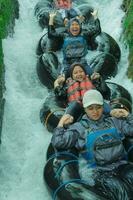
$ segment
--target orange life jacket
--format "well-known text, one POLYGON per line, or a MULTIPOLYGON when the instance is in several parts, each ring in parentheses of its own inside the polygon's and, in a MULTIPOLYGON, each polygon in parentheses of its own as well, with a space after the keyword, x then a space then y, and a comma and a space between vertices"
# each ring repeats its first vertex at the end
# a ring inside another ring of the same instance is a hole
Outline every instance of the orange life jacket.
POLYGON ((92 89, 96 87, 92 84, 92 83, 86 75, 86 78, 81 82, 76 81, 71 78, 67 79, 66 84, 67 82, 67 92, 68 102, 77 101, 81 103, 82 101, 83 96, 86 91, 92 89))

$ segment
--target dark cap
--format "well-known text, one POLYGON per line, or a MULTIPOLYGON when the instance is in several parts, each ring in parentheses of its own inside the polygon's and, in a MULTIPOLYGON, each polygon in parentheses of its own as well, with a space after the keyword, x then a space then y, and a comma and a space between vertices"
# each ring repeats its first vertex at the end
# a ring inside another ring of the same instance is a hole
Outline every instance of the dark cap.
POLYGON ((126 99, 122 97, 121 97, 119 98, 118 98, 111 100, 110 104, 111 110, 119 108, 120 109, 124 109, 131 113, 132 111, 132 107, 131 102, 130 102, 126 99))

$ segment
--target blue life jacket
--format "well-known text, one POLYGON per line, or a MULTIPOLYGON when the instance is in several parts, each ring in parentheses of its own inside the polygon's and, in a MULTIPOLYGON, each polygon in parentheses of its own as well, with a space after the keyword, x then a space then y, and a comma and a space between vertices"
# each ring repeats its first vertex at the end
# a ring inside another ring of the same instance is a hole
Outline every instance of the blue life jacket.
POLYGON ((69 36, 64 39, 63 48, 63 52, 65 60, 66 59, 75 58, 79 58, 84 57, 87 53, 87 43, 83 36, 79 35, 81 36, 75 36, 77 37, 72 36, 72 37, 69 36))
POLYGON ((126 154, 122 140, 123 139, 120 133, 118 133, 117 129, 113 127, 102 130, 98 130, 94 131, 85 130, 88 132, 86 133, 87 137, 86 138, 85 151, 80 154, 87 160, 89 168, 90 167, 96 167, 97 165, 101 166, 111 164, 114 162, 121 160, 125 160, 127 156, 126 155, 126 154))

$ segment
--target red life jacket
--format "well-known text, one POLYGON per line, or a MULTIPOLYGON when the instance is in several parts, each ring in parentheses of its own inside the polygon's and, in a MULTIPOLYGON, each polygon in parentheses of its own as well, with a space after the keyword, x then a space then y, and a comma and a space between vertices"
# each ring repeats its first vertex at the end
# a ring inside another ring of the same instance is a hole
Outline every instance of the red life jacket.
POLYGON ((71 78, 67 79, 66 84, 67 82, 67 92, 68 102, 77 101, 81 103, 82 103, 82 99, 85 92, 88 90, 95 88, 95 87, 92 83, 88 78, 86 75, 86 78, 81 82, 76 81, 71 78))

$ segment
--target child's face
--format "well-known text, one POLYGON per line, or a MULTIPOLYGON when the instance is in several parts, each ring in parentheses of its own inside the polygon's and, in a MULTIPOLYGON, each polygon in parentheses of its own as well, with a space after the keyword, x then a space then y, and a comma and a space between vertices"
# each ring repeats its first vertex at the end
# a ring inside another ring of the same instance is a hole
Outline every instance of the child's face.
POLYGON ((57 8, 59 8, 66 9, 71 8, 72 4, 72 1, 70 0, 56 0, 55 3, 57 8))
POLYGON ((85 108, 85 111, 87 115, 91 120, 96 121, 100 119, 103 113, 103 106, 101 105, 95 104, 90 105, 89 107, 85 108))
POLYGON ((80 27, 79 23, 75 21, 74 20, 70 26, 70 30, 69 30, 72 35, 75 36, 79 35, 81 27, 80 29, 80 27))
POLYGON ((72 76, 74 80, 81 82, 83 81, 85 77, 85 73, 83 69, 78 65, 76 65, 73 70, 72 76))

